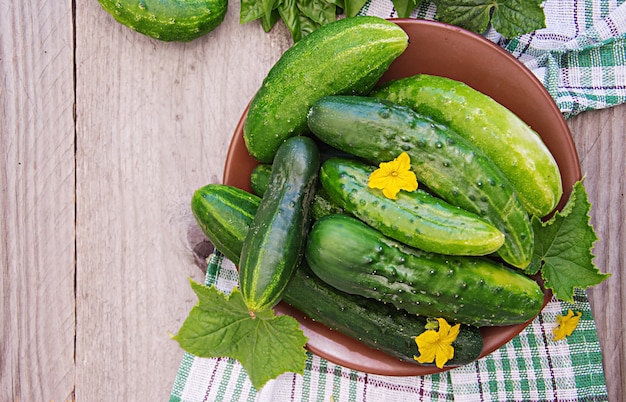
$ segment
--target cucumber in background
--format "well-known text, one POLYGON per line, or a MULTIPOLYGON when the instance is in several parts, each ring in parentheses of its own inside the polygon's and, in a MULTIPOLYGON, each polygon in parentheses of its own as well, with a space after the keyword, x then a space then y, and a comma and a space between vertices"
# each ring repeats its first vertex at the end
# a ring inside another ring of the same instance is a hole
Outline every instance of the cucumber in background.
POLYGON ((106 11, 118 22, 144 35, 163 41, 189 42, 202 36, 213 30, 222 23, 227 12, 228 0, 98 0, 102 8, 106 11))

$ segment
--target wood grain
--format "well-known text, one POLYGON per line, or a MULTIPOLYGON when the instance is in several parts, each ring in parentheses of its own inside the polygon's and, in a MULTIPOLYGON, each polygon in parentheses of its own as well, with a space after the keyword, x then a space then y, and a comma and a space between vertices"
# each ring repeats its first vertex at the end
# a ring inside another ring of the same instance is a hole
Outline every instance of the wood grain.
POLYGON ((195 267, 194 255, 186 240, 189 227, 194 223, 188 205, 194 190, 209 182, 220 182, 229 141, 237 121, 268 67, 279 57, 285 46, 273 46, 257 25, 238 26, 238 9, 232 8, 225 23, 208 36, 188 44, 159 42, 138 34, 118 24, 91 1, 79 1, 77 5, 76 84, 77 110, 77 347, 76 397, 80 400, 135 400, 139 394, 143 400, 164 400, 170 392, 182 354, 178 344, 169 339, 168 332, 176 332, 196 299, 189 286, 188 277, 202 281, 201 273, 195 267), (269 42, 260 44, 258 38, 265 37, 269 42))
MULTIPOLYGON (((0 309, 0 401, 146 401, 167 400, 183 353, 168 334, 177 331, 196 300, 187 279, 203 280, 203 275, 197 266, 205 247, 189 210, 190 195, 197 187, 221 180, 228 145, 237 120, 271 66, 291 44, 288 32, 280 25, 266 35, 257 23, 239 25, 239 2, 232 0, 225 22, 209 35, 187 44, 157 42, 118 24, 94 0, 14 2, 0 0, 0 253, 2 267, 0 309)), ((612 109, 585 113, 569 120, 594 209, 593 222, 601 239, 596 245, 597 265, 614 276, 589 292, 603 350, 607 384, 612 401, 618 401, 626 390, 624 362, 626 358, 623 328, 624 251, 624 136, 622 123, 626 118, 626 104, 612 109)))
POLYGON ((72 11, 69 2, 63 7, 41 7, 37 4, 2 1, 0 9, 0 147, 2 158, 0 164, 0 258, 2 266, 0 308, 0 401, 12 401, 18 398, 23 401, 70 400, 74 389, 75 298, 74 293, 75 256, 74 234, 74 160, 72 11))
POLYGON ((624 196, 626 188, 624 173, 626 169, 624 126, 626 115, 626 105, 621 105, 610 109, 586 112, 573 118, 568 122, 579 154, 582 172, 592 205, 591 220, 599 238, 594 247, 595 262, 602 272, 609 272, 612 276, 599 285, 589 289, 588 293, 597 328, 603 354, 603 361, 609 396, 614 401, 620 401, 626 393, 626 340, 623 335, 624 329, 624 289, 626 289, 626 278, 621 271, 626 265, 626 254, 623 249, 626 242, 624 226, 626 222, 626 200, 624 196))

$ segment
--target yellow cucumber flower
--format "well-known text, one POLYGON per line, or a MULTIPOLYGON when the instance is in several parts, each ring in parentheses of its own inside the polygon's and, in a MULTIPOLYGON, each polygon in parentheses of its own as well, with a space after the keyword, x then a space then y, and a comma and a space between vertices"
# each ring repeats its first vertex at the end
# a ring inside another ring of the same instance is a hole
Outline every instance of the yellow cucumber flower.
POLYGON ((379 168, 372 172, 369 177, 368 187, 382 190, 385 197, 392 199, 396 199, 396 195, 400 190, 415 191, 418 186, 417 180, 415 175, 410 169, 410 157, 406 152, 402 152, 397 158, 390 162, 383 162, 379 164, 379 168))
POLYGON ((582 312, 578 312, 575 316, 570 308, 566 316, 560 315, 557 316, 556 319, 558 326, 553 329, 554 339, 556 341, 564 339, 566 337, 571 335, 577 326, 582 315, 582 312))
POLYGON ((414 359, 420 363, 431 363, 435 361, 437 367, 442 369, 446 362, 454 357, 454 348, 452 344, 456 339, 459 334, 460 328, 460 323, 451 327, 444 318, 438 318, 439 327, 438 331, 433 329, 428 329, 415 338, 420 356, 414 356, 414 359))

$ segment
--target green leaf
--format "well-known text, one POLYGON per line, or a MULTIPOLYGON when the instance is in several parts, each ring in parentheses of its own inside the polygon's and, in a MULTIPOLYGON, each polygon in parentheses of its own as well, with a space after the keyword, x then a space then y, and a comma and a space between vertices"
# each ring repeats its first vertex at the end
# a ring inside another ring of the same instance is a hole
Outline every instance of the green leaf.
POLYGON ((260 18, 262 26, 265 32, 269 32, 274 25, 280 18, 277 8, 279 4, 280 0, 260 0, 261 5, 263 10, 263 14, 260 18))
POLYGON ((273 9, 268 19, 264 14, 263 18, 260 19, 261 23, 263 29, 265 33, 269 32, 276 23, 280 18, 280 15, 277 9, 273 9))
POLYGON ((240 24, 244 24, 253 21, 262 17, 265 12, 263 7, 263 3, 257 0, 241 0, 240 19, 240 24))
POLYGON ((297 6, 301 13, 317 25, 324 25, 336 20, 336 12, 337 6, 324 0, 300 0, 297 2, 297 6))
POLYGON ((399 18, 409 18, 411 13, 417 6, 418 2, 421 2, 421 0, 391 0, 397 13, 399 18))
POLYGON ((322 25, 318 24, 303 14, 301 12, 300 17, 300 24, 302 33, 302 37, 303 37, 309 34, 321 26, 322 25))
POLYGON ((500 2, 495 8, 491 20, 491 24, 495 30, 507 38, 511 38, 540 29, 545 28, 545 15, 541 5, 544 1, 512 0, 500 2))
POLYGON ((594 256, 592 252, 593 245, 599 239, 590 223, 589 213, 591 208, 586 191, 582 181, 577 181, 574 186, 573 191, 565 207, 546 222, 542 222, 539 218, 533 217, 532 222, 535 238, 534 254, 531 263, 527 272, 531 274, 541 268, 546 287, 552 289, 555 297, 561 300, 572 302, 575 288, 583 289, 599 284, 611 275, 601 273, 593 262, 594 256))
POLYGON ((484 33, 491 24, 495 30, 508 39, 540 29, 545 27, 545 16, 542 6, 543 0, 433 0, 437 7, 437 16, 440 21, 459 26, 477 33, 484 33))
POLYGON ((289 30, 291 34, 293 42, 296 42, 300 40, 302 36, 301 28, 300 24, 299 11, 297 5, 297 0, 282 0, 278 8, 279 14, 286 26, 289 30))
POLYGON ((329 0, 327 1, 331 4, 333 4, 338 8, 342 10, 344 9, 345 5, 344 0, 329 0))
POLYGON ((238 360, 246 371, 254 387, 259 389, 268 381, 285 372, 304 373, 306 354, 304 347, 307 341, 296 319, 288 315, 276 316, 271 309, 251 317, 240 293, 237 287, 227 296, 213 286, 207 287, 191 280, 191 286, 198 298, 198 303, 194 306, 177 334, 172 336, 186 352, 201 357, 230 357, 238 360))
POLYGON ((365 4, 368 0, 344 0, 344 4, 345 6, 344 10, 347 17, 351 17, 356 16, 356 15, 361 9, 365 4))

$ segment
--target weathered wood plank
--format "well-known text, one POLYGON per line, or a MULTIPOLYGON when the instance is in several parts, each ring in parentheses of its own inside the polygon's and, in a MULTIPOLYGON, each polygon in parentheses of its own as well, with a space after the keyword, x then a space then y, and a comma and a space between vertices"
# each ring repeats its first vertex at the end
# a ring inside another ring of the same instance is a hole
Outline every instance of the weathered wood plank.
POLYGON ((0 310, 0 401, 64 401, 72 398, 74 386, 74 339, 75 319, 74 274, 74 162, 72 1, 58 2, 53 8, 31 2, 19 3, 1 1, 0 6, 0 189, 0 259, 2 268, 0 310))
POLYGON ((93 1, 81 0, 76 5, 77 119, 77 380, 76 395, 79 400, 154 400, 163 400, 168 397, 183 352, 167 333, 176 332, 196 299, 189 286, 188 276, 201 281, 203 276, 195 267, 194 255, 187 240, 189 226, 194 223, 188 205, 193 191, 204 184, 220 181, 229 141, 238 119, 266 72, 284 50, 286 41, 272 43, 284 35, 265 35, 258 24, 242 26, 238 23, 238 3, 232 2, 226 21, 208 36, 188 44, 159 42, 136 33, 117 23, 93 1))
POLYGON ((603 352, 603 362, 609 396, 612 401, 620 401, 626 393, 626 340, 623 335, 624 327, 624 289, 626 289, 626 278, 622 272, 626 264, 626 255, 624 248, 626 237, 624 226, 626 222, 626 200, 624 195, 626 188, 626 180, 624 174, 626 167, 624 125, 626 118, 626 104, 609 109, 584 113, 572 119, 569 124, 580 158, 581 168, 592 205, 591 219, 600 240, 595 245, 594 252, 597 257, 595 262, 602 272, 609 272, 613 275, 601 284, 588 290, 603 352))

